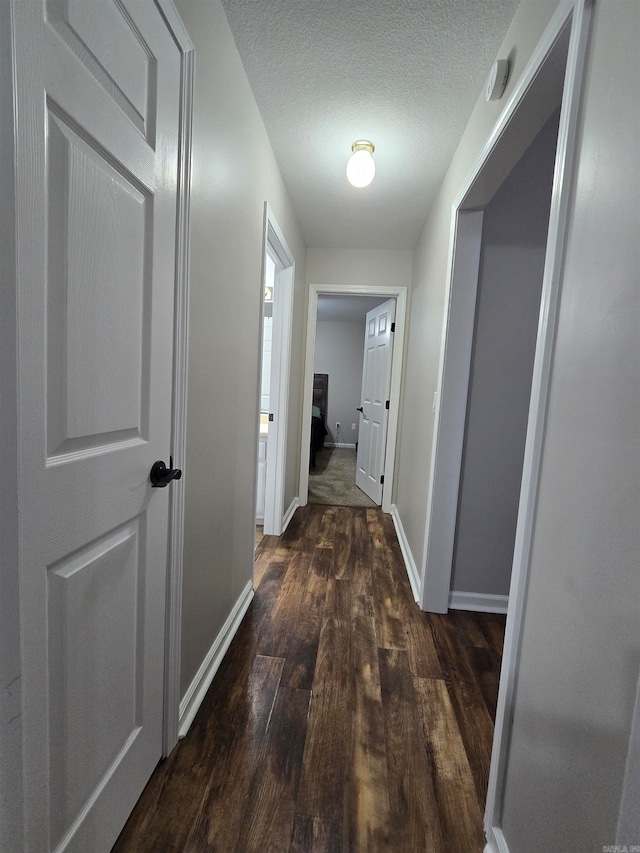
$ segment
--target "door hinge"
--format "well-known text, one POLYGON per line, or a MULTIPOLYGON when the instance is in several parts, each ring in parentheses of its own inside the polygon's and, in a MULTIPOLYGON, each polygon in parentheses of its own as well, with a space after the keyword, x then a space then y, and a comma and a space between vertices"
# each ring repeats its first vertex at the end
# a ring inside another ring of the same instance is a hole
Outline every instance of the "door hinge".
POLYGON ((388 411, 390 407, 390 402, 391 401, 387 400, 385 406, 385 407, 388 411))
POLYGON ((391 331, 392 333, 395 332, 395 322, 392 322, 391 327, 391 331))
POLYGON ((383 484, 384 484, 384 475, 381 475, 380 479, 380 483, 383 484))
POLYGON ((274 420, 274 415, 273 413, 269 413, 268 417, 268 421, 271 422, 275 421, 274 420))

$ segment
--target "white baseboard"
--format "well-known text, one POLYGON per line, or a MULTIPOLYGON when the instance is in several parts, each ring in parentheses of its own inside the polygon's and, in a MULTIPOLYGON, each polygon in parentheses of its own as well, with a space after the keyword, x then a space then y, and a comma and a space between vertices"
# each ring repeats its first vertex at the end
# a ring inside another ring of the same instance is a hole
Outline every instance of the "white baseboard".
POLYGON ((400 517, 396 504, 392 504, 391 509, 391 514, 405 564, 406 569, 414 597, 415 601, 419 603, 420 593, 420 578, 400 517))
POLYGON ((333 443, 325 442, 324 447, 329 448, 342 448, 355 449, 356 447, 355 443, 343 443, 339 442, 333 443))
POLYGON ((262 525, 264 522, 264 514, 262 515, 256 515, 256 519, 255 521, 256 525, 262 525))
POLYGON ((449 600, 449 608, 469 611, 507 614, 508 602, 509 597, 506 595, 494 595, 456 591, 452 591, 449 600))
POLYGON ((254 595, 252 580, 249 581, 241 594, 207 654, 193 680, 180 703, 179 710, 179 738, 186 735, 207 691, 210 686, 226 652, 254 595))
POLYGON ((498 827, 492 827, 487 836, 487 843, 484 849, 484 853, 510 853, 502 830, 498 827))
POLYGON ((622 849, 626 840, 633 838, 640 838, 640 817, 638 813, 638 793, 640 789, 640 677, 637 683, 636 698, 635 702, 628 748, 625 773, 620 804, 616 837, 617 843, 622 849))
POLYGON ((296 510, 300 506, 300 502, 298 497, 294 497, 289 507, 285 513, 282 522, 282 533, 285 532, 296 510))

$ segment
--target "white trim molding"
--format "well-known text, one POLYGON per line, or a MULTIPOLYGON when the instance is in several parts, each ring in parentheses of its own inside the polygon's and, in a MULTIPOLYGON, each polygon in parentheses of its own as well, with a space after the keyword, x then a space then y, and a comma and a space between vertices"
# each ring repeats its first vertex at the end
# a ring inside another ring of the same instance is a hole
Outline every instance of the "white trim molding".
POLYGON ((332 448, 355 449, 356 447, 355 443, 347 443, 337 442, 333 443, 325 442, 324 447, 332 448))
POLYGON ((179 724, 179 738, 185 737, 194 718, 205 696, 226 653, 254 596, 253 585, 251 580, 245 587, 213 643, 180 703, 179 724))
POLYGON ((401 390, 408 296, 408 288, 404 286, 317 284, 309 284, 304 376, 303 413, 309 413, 309 417, 304 415, 302 421, 299 495, 300 505, 305 506, 308 500, 309 465, 310 455, 311 415, 313 392, 313 372, 315 352, 318 296, 327 294, 357 295, 396 298, 395 330, 393 336, 393 353, 389 411, 385 454, 382 510, 386 513, 391 513, 392 488, 393 488, 401 390))
POLYGON ((420 577, 408 540, 406 536, 396 503, 391 505, 391 515, 405 565, 414 598, 417 604, 419 601, 420 577))
POLYGON ((525 76, 535 77, 568 22, 571 27, 563 90, 543 283, 542 302, 532 383, 532 390, 523 467, 523 476, 514 549, 514 556, 490 769, 485 814, 485 831, 488 838, 501 838, 502 806, 522 630, 540 472, 557 311, 564 257, 566 227, 571 189, 576 132, 592 5, 591 0, 563 0, 550 22, 525 70, 525 76))
MULTIPOLYGON (((190 200, 194 70, 195 64, 195 48, 171 0, 159 0, 159 8, 181 52, 181 72, 178 197, 176 229, 175 297, 174 302, 174 348, 171 453, 177 467, 184 468, 186 451, 186 426, 188 347, 190 200)), ((172 484, 170 499, 167 593, 165 624, 165 669, 162 755, 166 757, 177 743, 179 731, 181 628, 184 521, 184 480, 180 479, 172 484)))
POLYGON ((292 501, 289 507, 285 513, 283 517, 282 524, 282 533, 285 532, 296 510, 300 505, 297 495, 292 501))
POLYGON ((17 104, 15 98, 12 53, 12 10, 9 3, 0 4, 0 99, 4 119, 0 126, 0 196, 3 202, 0 212, 0 255, 3 267, 3 280, 0 289, 0 438, 3 454, 3 479, 0 497, 0 639, 2 650, 0 657, 0 804, 0 850, 19 850, 23 848, 24 802, 23 798, 22 729, 22 678, 20 616, 20 519, 18 493, 18 339, 17 316, 18 296, 16 259, 16 196, 15 137, 17 104))
POLYGON ((504 835, 501 829, 495 827, 487 837, 488 838, 487 843, 484 849, 484 853, 509 853, 509 849, 506 842, 504 835))
POLYGON ((449 608, 453 609, 480 612, 506 614, 508 609, 509 596, 457 591, 453 590, 450 594, 449 601, 449 608))

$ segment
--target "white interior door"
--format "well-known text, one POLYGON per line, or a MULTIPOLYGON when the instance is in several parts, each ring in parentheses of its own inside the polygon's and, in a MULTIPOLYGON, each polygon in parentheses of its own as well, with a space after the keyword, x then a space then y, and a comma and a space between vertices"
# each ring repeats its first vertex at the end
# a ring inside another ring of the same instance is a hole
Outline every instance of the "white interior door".
POLYGON ((150 486, 149 473, 155 460, 169 461, 171 420, 180 54, 153 0, 13 0, 17 116, 18 256, 21 445, 20 450, 21 571, 26 851, 108 852, 161 755, 169 489, 150 486))
POLYGON ((270 535, 282 534, 284 506, 289 384, 293 299, 294 259, 270 208, 266 204, 265 213, 266 226, 265 243, 267 257, 273 265, 273 316, 270 369, 269 404, 270 421, 267 434, 264 521, 264 533, 270 535))
POLYGON ((382 503, 383 482, 391 377, 392 355, 392 326, 395 316, 395 300, 391 299, 366 314, 360 423, 357 456, 356 485, 378 504, 382 503))
POLYGON ((268 281, 272 289, 272 297, 271 338, 268 344, 268 352, 263 352, 263 358, 270 358, 269 391, 269 417, 268 430, 264 447, 264 461, 263 532, 267 535, 279 535, 283 508, 279 504, 280 497, 278 486, 278 432, 284 426, 281 422, 279 409, 282 360, 282 319, 283 297, 281 282, 282 265, 267 241, 265 264, 268 273, 268 281))

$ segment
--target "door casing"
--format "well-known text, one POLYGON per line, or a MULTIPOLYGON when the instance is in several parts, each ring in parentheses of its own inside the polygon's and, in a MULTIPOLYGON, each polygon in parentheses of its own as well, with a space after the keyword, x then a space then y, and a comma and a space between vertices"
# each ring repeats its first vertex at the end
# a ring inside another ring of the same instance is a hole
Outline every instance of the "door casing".
MULTIPOLYGON (((264 533, 268 535, 281 535, 283 527, 288 408, 295 261, 271 208, 265 201, 264 214, 264 244, 260 299, 262 304, 264 296, 267 251, 276 262, 274 293, 270 395, 269 408, 275 420, 270 424, 267 439, 266 479, 265 496, 264 533)), ((260 403, 260 389, 258 389, 256 427, 259 421, 260 403)), ((256 433, 256 460, 254 468, 257 474, 258 463, 257 459, 258 437, 256 433)), ((260 332, 260 352, 262 353, 263 326, 260 332)))
MULTIPOLYGON (((174 459, 181 460, 184 468, 186 453, 186 433, 189 309, 189 263, 190 199, 195 48, 171 0, 156 0, 180 50, 182 70, 180 101, 178 204, 177 210, 174 327, 174 351, 171 443, 174 459)), ((164 715, 163 722, 163 757, 167 757, 177 742, 179 734, 181 630, 184 523, 184 478, 172 483, 169 513, 169 554, 166 615, 164 715)))
POLYGON ((310 284, 308 302, 302 422, 301 439, 299 505, 307 505, 308 496, 311 424, 311 418, 318 296, 335 294, 373 296, 383 298, 396 298, 396 312, 392 362, 390 400, 385 457, 382 509, 385 513, 392 513, 392 499, 400 403, 408 296, 407 287, 402 286, 310 284))
POLYGON ((0 726, 0 799, 3 808, 0 817, 0 850, 19 850, 23 845, 23 786, 21 700, 20 600, 18 484, 18 420, 17 397, 18 389, 17 326, 16 244, 14 142, 15 114, 12 45, 11 9, 8 3, 0 3, 0 198, 0 256, 3 260, 3 282, 0 288, 0 441, 3 453, 3 480, 0 492, 0 642, 2 649, 0 656, 0 707, 2 711, 0 726))

